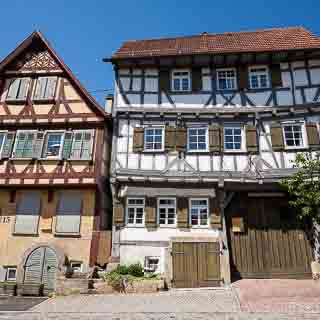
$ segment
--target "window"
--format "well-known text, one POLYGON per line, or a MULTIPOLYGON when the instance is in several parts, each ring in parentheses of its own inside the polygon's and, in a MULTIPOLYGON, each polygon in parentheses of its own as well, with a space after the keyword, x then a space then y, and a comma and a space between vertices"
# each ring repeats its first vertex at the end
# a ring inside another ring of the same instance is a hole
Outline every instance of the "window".
POLYGON ((6 100, 11 101, 25 101, 27 97, 30 79, 31 78, 18 78, 11 80, 11 82, 9 87, 8 94, 6 100))
POLYGON ((83 196, 81 192, 66 191, 60 194, 60 198, 58 203, 56 221, 56 233, 69 234, 76 234, 80 233, 80 226, 82 206, 83 200, 83 196))
POLYGON ((34 95, 34 99, 37 100, 47 100, 54 99, 57 80, 57 77, 39 77, 37 80, 36 85, 36 89, 34 95))
POLYGON ((75 272, 82 272, 82 268, 83 266, 82 262, 79 262, 74 261, 70 262, 70 265, 74 273, 75 272))
POLYGON ((234 90, 237 88, 236 83, 236 73, 235 69, 223 69, 217 71, 217 83, 218 89, 223 90, 234 90))
POLYGON ((130 225, 143 225, 144 223, 144 198, 128 198, 127 201, 127 224, 130 225))
POLYGON ((6 131, 2 131, 2 133, 0 130, 0 157, 2 154, 2 152, 5 140, 6 140, 7 133, 6 131))
POLYGON ((267 67, 250 67, 249 70, 250 88, 255 89, 264 88, 268 88, 269 86, 269 82, 268 71, 267 67))
POLYGON ((70 158, 72 159, 79 160, 88 160, 92 159, 93 139, 94 131, 92 130, 82 130, 80 131, 74 131, 72 145, 70 158))
POLYGON ((229 126, 231 127, 225 127, 224 130, 224 149, 227 150, 242 150, 243 148, 243 139, 242 134, 243 136, 243 131, 241 127, 239 126, 233 127, 229 126))
POLYGON ((161 198, 159 199, 158 200, 158 210, 159 224, 163 226, 174 226, 176 223, 176 199, 172 198, 161 198))
POLYGON ((203 127, 195 128, 197 127, 193 128, 188 128, 188 151, 207 151, 208 149, 208 129, 203 127))
POLYGON ((6 281, 16 281, 16 276, 17 268, 15 267, 7 267, 6 270, 6 281))
POLYGON ((153 128, 145 128, 144 133, 144 149, 147 151, 162 151, 163 149, 164 141, 164 128, 155 127, 153 128))
POLYGON ((13 155, 14 158, 32 158, 33 156, 33 149, 36 137, 36 131, 18 131, 17 133, 17 137, 15 143, 13 155))
POLYGON ((64 132, 47 132, 45 138, 44 146, 42 154, 42 158, 50 159, 51 158, 57 159, 61 158, 62 149, 64 137, 64 132))
POLYGON ((38 230, 38 224, 40 211, 41 203, 40 193, 36 192, 26 192, 21 194, 17 205, 16 212, 16 217, 15 224, 14 233, 23 234, 37 234, 38 230))
POLYGON ((285 144, 287 148, 305 147, 303 136, 304 136, 303 128, 302 124, 292 124, 288 125, 284 125, 283 128, 285 144))
POLYGON ((208 226, 208 199, 190 199, 190 207, 191 225, 195 227, 208 226))
POLYGON ((145 259, 145 270, 146 272, 155 273, 159 272, 159 264, 160 258, 155 256, 146 256, 145 259))
POLYGON ((190 77, 190 71, 188 70, 175 70, 173 71, 172 72, 172 91, 189 91, 191 90, 191 86, 190 83, 191 82, 190 77))

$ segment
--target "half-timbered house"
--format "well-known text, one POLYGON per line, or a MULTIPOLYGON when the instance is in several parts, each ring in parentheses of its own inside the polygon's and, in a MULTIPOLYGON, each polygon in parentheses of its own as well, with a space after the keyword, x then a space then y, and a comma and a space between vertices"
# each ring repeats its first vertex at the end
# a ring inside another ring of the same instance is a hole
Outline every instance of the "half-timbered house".
POLYGON ((96 264, 104 265, 108 259, 108 242, 110 238, 107 231, 110 226, 108 219, 112 201, 108 197, 108 180, 111 124, 110 118, 79 82, 40 32, 34 32, 0 63, 0 240, 0 281, 42 284, 49 290, 54 290, 56 273, 65 271, 68 266, 75 271, 85 273, 96 264))
POLYGON ((285 193, 279 187, 279 180, 295 172, 292 161, 300 151, 316 151, 319 147, 320 69, 320 39, 304 28, 295 27, 245 32, 218 34, 203 34, 187 37, 130 41, 125 42, 113 56, 104 60, 113 64, 115 71, 115 98, 113 111, 114 123, 111 180, 114 201, 112 259, 122 263, 141 262, 147 269, 166 274, 167 281, 177 287, 212 286, 230 282, 230 276, 251 277, 309 277, 313 251, 306 233, 298 226, 285 193))

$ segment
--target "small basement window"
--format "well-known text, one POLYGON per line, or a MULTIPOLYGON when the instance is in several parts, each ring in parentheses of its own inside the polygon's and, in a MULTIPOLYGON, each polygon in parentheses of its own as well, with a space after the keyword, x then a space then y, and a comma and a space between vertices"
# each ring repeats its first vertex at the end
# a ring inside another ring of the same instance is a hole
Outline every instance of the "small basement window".
POLYGON ((151 273, 155 273, 159 272, 159 266, 160 258, 155 256, 146 256, 145 259, 145 271, 151 273))
POLYGON ((74 273, 75 272, 82 272, 83 268, 83 266, 82 262, 75 261, 71 261, 73 262, 70 262, 70 265, 74 273))
POLYGON ((6 281, 16 281, 16 277, 17 269, 16 267, 7 267, 6 270, 6 281))

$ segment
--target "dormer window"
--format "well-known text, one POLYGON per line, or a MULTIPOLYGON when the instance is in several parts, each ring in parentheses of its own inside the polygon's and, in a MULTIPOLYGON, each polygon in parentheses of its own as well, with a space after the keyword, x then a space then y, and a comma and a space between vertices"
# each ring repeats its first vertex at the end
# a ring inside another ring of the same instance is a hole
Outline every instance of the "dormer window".
POLYGON ((36 83, 36 87, 34 95, 34 100, 53 100, 55 97, 56 87, 57 81, 57 77, 39 77, 36 83))
POLYGON ((269 83, 268 68, 266 67, 250 67, 249 70, 250 88, 253 89, 262 89, 267 88, 270 86, 269 83))
POLYGON ((9 101, 25 101, 27 97, 30 80, 30 78, 16 78, 11 80, 10 85, 8 90, 8 94, 6 100, 9 101))
POLYGON ((190 70, 185 69, 183 70, 179 70, 173 70, 172 73, 172 91, 180 92, 189 91, 191 90, 191 81, 190 70))

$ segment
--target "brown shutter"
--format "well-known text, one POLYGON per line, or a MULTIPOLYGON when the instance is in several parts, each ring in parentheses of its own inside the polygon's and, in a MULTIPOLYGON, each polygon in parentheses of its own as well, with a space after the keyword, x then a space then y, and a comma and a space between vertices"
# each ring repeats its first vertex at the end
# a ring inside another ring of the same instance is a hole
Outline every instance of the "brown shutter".
POLYGON ((176 131, 176 128, 172 126, 166 126, 165 129, 165 148, 166 152, 171 152, 175 150, 176 131))
POLYGON ((179 151, 184 151, 186 150, 187 140, 187 129, 183 127, 179 127, 178 129, 177 127, 176 147, 176 149, 179 151))
POLYGON ((202 89, 202 71, 201 67, 193 67, 192 70, 192 91, 201 91, 202 89))
POLYGON ((320 143, 318 129, 316 124, 314 123, 307 123, 306 126, 307 135, 308 139, 309 148, 312 150, 316 150, 320 149, 320 143))
POLYGON ((169 70, 165 69, 161 69, 159 73, 159 85, 160 91, 170 91, 170 74, 169 70))
POLYGON ((144 147, 144 128, 136 127, 138 128, 134 128, 133 145, 133 152, 142 152, 144 147))
POLYGON ((218 124, 213 124, 209 126, 209 144, 210 152, 217 153, 221 152, 220 151, 220 128, 218 124))
POLYGON ((113 217, 114 225, 117 226, 124 226, 125 222, 125 212, 124 208, 123 203, 119 201, 115 201, 113 207, 113 217))
POLYGON ((146 197, 145 214, 145 224, 147 228, 153 228, 157 226, 156 204, 156 198, 146 197))
POLYGON ((272 87, 275 87, 282 86, 282 82, 281 71, 280 64, 274 64, 273 66, 272 64, 270 68, 271 72, 271 79, 272 87))
POLYGON ((211 228, 222 228, 222 221, 219 206, 219 202, 217 197, 215 198, 210 198, 210 204, 209 208, 210 212, 210 224, 211 228))
POLYGON ((188 210, 188 198, 178 198, 177 201, 177 206, 178 210, 177 221, 178 228, 187 228, 189 227, 188 210))
POLYGON ((219 129, 220 133, 220 151, 223 152, 224 150, 224 128, 221 124, 219 129))
POLYGON ((247 151, 250 153, 258 153, 258 147, 257 134, 256 127, 252 125, 248 125, 244 128, 246 128, 246 141, 247 151))
POLYGON ((240 89, 243 89, 248 88, 248 70, 247 66, 240 66, 239 69, 239 85, 240 89))
POLYGON ((278 124, 273 124, 271 127, 271 135, 272 149, 275 151, 280 151, 284 149, 284 143, 282 129, 281 125, 277 123, 278 124))

